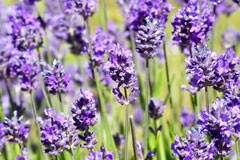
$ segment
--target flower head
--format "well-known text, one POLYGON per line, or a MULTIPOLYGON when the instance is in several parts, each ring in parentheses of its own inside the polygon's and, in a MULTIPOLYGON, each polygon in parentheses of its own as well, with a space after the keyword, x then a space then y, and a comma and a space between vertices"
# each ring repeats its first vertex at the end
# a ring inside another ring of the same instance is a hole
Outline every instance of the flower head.
POLYGON ((40 25, 40 24, 35 16, 26 8, 22 5, 18 4, 14 6, 14 10, 13 14, 10 14, 8 18, 8 22, 10 26, 10 29, 8 34, 11 38, 13 46, 19 50, 21 51, 32 50, 41 46, 43 42, 42 39, 42 31, 40 25))
POLYGON ((142 57, 147 58, 149 59, 154 57, 157 53, 160 46, 163 41, 164 37, 164 32, 165 24, 159 21, 155 21, 151 22, 151 20, 147 18, 147 24, 145 25, 141 25, 139 28, 136 40, 136 46, 137 44, 136 50, 142 57))
POLYGON ((86 160, 114 160, 114 158, 113 153, 107 151, 105 148, 101 146, 100 149, 101 150, 95 151, 91 151, 89 155, 87 156, 86 160))
POLYGON ((20 116, 18 119, 17 113, 18 112, 14 111, 14 114, 12 118, 11 119, 5 118, 4 122, 5 130, 5 134, 8 141, 13 142, 22 143, 27 140, 29 133, 29 128, 30 122, 28 121, 24 122, 23 120, 23 116, 20 116))
POLYGON ((178 157, 179 159, 184 160, 191 160, 195 159, 200 160, 214 160, 216 149, 214 145, 215 144, 211 142, 209 143, 205 142, 205 138, 203 134, 197 129, 193 128, 187 132, 186 138, 175 136, 175 140, 174 143, 171 144, 171 148, 173 151, 173 155, 178 157))
POLYGON ((90 91, 85 91, 81 89, 80 88, 80 93, 78 98, 73 102, 74 104, 71 109, 72 115, 73 121, 74 119, 74 124, 80 132, 79 134, 79 138, 83 141, 86 142, 80 146, 84 148, 92 149, 97 142, 98 141, 94 140, 95 132, 91 132, 90 130, 92 126, 94 126, 97 122, 98 121, 96 115, 97 113, 95 101, 93 95, 90 91))
POLYGON ((202 2, 204 3, 200 5, 203 6, 200 8, 197 0, 191 0, 186 4, 185 4, 183 8, 179 10, 179 11, 175 16, 174 20, 172 23, 173 29, 174 27, 173 34, 173 40, 176 44, 180 44, 186 46, 193 44, 197 45, 207 40, 208 36, 208 32, 212 30, 213 23, 215 19, 212 13, 208 7, 208 6, 204 4, 206 2, 202 2))
POLYGON ((75 13, 83 16, 84 19, 86 19, 94 14, 97 10, 97 0, 63 0, 63 7, 66 13, 70 13, 71 14, 75 13))
POLYGON ((142 24, 143 26, 146 22, 145 23, 145 18, 148 17, 152 20, 154 19, 161 20, 165 23, 167 20, 168 15, 172 8, 172 7, 168 1, 166 0, 134 0, 130 5, 129 12, 127 18, 127 27, 133 29, 137 31, 142 24))
POLYGON ((53 94, 60 93, 65 93, 70 82, 70 75, 64 71, 64 69, 60 61, 58 60, 54 60, 53 63, 53 67, 45 63, 42 63, 43 69, 42 74, 44 83, 49 92, 49 93, 53 94))
POLYGON ((156 120, 156 119, 160 119, 158 118, 162 117, 164 110, 166 107, 163 103, 164 102, 160 99, 155 98, 151 98, 149 104, 148 103, 149 115, 150 117, 156 120))
POLYGON ((239 124, 240 118, 239 120, 239 116, 236 115, 239 114, 239 108, 234 107, 234 109, 232 109, 227 106, 227 102, 223 99, 216 99, 216 100, 211 107, 210 114, 205 111, 202 112, 197 123, 200 127, 201 132, 202 132, 210 136, 211 139, 214 143, 214 145, 217 149, 218 154, 221 155, 225 156, 231 153, 231 148, 234 143, 231 139, 231 135, 232 136, 238 135, 240 130, 239 129, 235 124, 239 124))
POLYGON ((41 125, 40 130, 41 138, 41 142, 45 148, 44 151, 49 154, 53 155, 57 155, 59 153, 63 152, 64 150, 68 150, 74 148, 78 145, 79 141, 79 140, 76 128, 73 124, 73 122, 70 116, 67 116, 62 113, 58 114, 52 109, 47 107, 44 111, 45 119, 43 119, 39 117, 37 121, 41 125))

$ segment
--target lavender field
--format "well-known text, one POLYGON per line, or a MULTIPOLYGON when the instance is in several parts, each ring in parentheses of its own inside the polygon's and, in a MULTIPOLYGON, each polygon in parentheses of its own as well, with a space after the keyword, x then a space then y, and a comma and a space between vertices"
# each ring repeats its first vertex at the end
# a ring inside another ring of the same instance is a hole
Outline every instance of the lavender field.
POLYGON ((240 160, 240 0, 18 0, 0 0, 0 160, 240 160))

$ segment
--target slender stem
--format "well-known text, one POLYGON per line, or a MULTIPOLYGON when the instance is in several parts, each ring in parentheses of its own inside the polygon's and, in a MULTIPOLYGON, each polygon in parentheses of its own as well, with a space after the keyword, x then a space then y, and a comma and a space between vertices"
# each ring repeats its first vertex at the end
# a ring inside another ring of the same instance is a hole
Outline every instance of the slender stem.
POLYGON ((39 80, 41 89, 43 93, 45 99, 48 106, 48 107, 52 107, 53 106, 52 103, 51 99, 48 92, 44 86, 43 83, 42 77, 40 76, 39 75, 39 80))
POLYGON ((8 79, 4 78, 4 80, 6 87, 8 95, 10 100, 10 104, 11 104, 13 110, 15 110, 14 106, 13 99, 10 89, 8 82, 8 79))
POLYGON ((240 147, 239 149, 240 145, 240 140, 238 139, 237 138, 236 150, 237 156, 237 160, 240 160, 240 147))
POLYGON ((107 11, 106 0, 102 0, 103 2, 103 7, 104 21, 104 25, 106 26, 104 26, 107 31, 107 20, 108 22, 107 11))
MULTIPOLYGON (((213 25, 211 36, 211 46, 212 52, 214 50, 214 46, 215 36, 215 22, 213 25)), ((216 4, 215 6, 214 4, 213 9, 214 16, 216 16, 216 4)))
POLYGON ((58 160, 58 156, 54 156, 55 158, 55 160, 58 160))
POLYGON ((72 160, 76 160, 75 159, 74 153, 71 147, 70 151, 71 157, 72 160))
POLYGON ((40 136, 40 127, 38 123, 37 122, 37 118, 38 114, 37 116, 36 104, 35 104, 33 92, 30 92, 30 98, 31 96, 30 100, 31 98, 31 103, 34 113, 34 117, 35 123, 37 127, 37 131, 39 132, 37 132, 39 139, 39 144, 41 151, 41 158, 44 158, 43 149, 42 148, 40 136))
MULTIPOLYGON (((124 146, 125 144, 124 150, 125 148, 124 153, 124 158, 125 156, 124 160, 128 160, 128 101, 126 104, 125 119, 125 143, 124 146)), ((124 87, 125 98, 127 102, 128 97, 127 93, 127 89, 125 88, 124 87)))
POLYGON ((150 64, 147 65, 149 65, 148 68, 149 68, 148 75, 149 89, 151 98, 153 95, 153 88, 151 80, 150 71, 150 64))
POLYGON ((62 99, 61 93, 59 91, 58 93, 58 97, 60 105, 60 108, 61 112, 64 112, 63 104, 62 99))
POLYGON ((99 101, 100 103, 101 117, 103 120, 103 126, 105 127, 105 131, 107 135, 109 141, 110 141, 112 148, 114 152, 114 157, 115 155, 116 159, 120 159, 118 157, 118 153, 112 134, 110 128, 109 122, 107 116, 107 112, 106 110, 104 98, 101 89, 99 77, 96 66, 94 64, 92 60, 92 56, 94 52, 93 53, 93 49, 90 36, 90 27, 88 19, 86 20, 85 21, 85 26, 87 33, 88 42, 90 52, 89 53, 89 57, 91 65, 93 68, 93 74, 96 85, 97 90, 98 94, 99 101))
MULTIPOLYGON (((167 85, 169 97, 170 106, 173 113, 172 114, 172 123, 175 123, 175 117, 174 119, 175 114, 173 104, 171 92, 171 84, 169 74, 168 62, 167 58, 166 45, 165 40, 163 43, 163 48, 165 60, 166 77, 167 79, 167 85)), ((175 132, 174 130, 174 126, 173 129, 174 133, 175 132)))
POLYGON ((137 155, 136 140, 135 131, 133 121, 133 117, 132 114, 129 118, 131 129, 132 138, 132 142, 134 154, 134 159, 137 160, 137 155))
POLYGON ((144 130, 144 155, 148 154, 147 153, 148 143, 148 127, 149 129, 148 123, 149 119, 148 121, 148 109, 149 93, 149 75, 150 77, 149 70, 149 59, 146 59, 146 95, 145 110, 145 118, 144 123, 145 121, 144 130))
POLYGON ((157 124, 157 120, 154 119, 154 124, 155 132, 156 144, 155 149, 157 153, 157 160, 160 160, 161 159, 161 155, 159 147, 159 142, 160 144, 159 140, 158 133, 157 127, 158 129, 157 124))
POLYGON ((209 102, 208 91, 208 87, 206 85, 205 90, 205 94, 206 104, 207 112, 209 113, 210 112, 209 107, 209 102))
POLYGON ((20 143, 18 143, 18 148, 19 146, 21 156, 23 156, 22 151, 22 147, 20 143))

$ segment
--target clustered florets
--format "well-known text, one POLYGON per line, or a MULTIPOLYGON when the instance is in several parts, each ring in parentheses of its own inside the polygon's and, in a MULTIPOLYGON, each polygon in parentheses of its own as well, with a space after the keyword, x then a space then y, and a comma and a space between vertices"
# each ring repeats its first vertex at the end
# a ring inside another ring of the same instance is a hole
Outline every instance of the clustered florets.
POLYGON ((96 115, 97 109, 96 111, 96 106, 95 101, 93 95, 90 91, 85 91, 82 89, 81 88, 79 96, 74 102, 74 104, 71 109, 72 115, 73 120, 76 127, 80 132, 78 136, 84 143, 80 146, 84 148, 92 149, 97 142, 98 141, 94 140, 95 135, 95 131, 92 132, 91 129, 98 121, 96 115))
POLYGON ((45 148, 44 151, 49 154, 53 155, 57 155, 57 154, 62 152, 65 150, 70 150, 74 148, 78 145, 79 141, 78 135, 76 129, 70 116, 67 116, 62 113, 58 114, 51 108, 48 108, 44 110, 45 119, 39 118, 38 117, 37 123, 41 125, 40 129, 41 137, 41 142, 45 148))

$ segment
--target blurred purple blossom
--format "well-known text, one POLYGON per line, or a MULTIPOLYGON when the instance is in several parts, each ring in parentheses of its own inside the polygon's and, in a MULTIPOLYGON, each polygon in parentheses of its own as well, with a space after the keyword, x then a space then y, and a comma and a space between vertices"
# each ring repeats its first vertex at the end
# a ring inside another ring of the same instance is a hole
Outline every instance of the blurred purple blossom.
POLYGON ((166 0, 135 0, 130 3, 129 13, 126 19, 127 21, 127 27, 137 31, 138 30, 140 26, 145 24, 145 18, 148 17, 152 20, 154 19, 161 20, 165 23, 166 23, 168 16, 168 15, 172 8, 171 4, 166 0))
POLYGON ((3 148, 5 144, 7 139, 6 138, 6 130, 4 125, 1 121, 0 124, 0 148, 3 148))
POLYGON ((86 19, 94 14, 97 10, 97 0, 63 0, 62 2, 63 8, 66 13, 73 14, 78 14, 82 16, 83 16, 84 19, 86 19))
POLYGON ((23 148, 23 150, 21 150, 21 157, 20 155, 16 156, 15 160, 32 160, 32 159, 28 157, 28 152, 30 151, 26 148, 23 148))
POLYGON ((195 119, 195 115, 194 112, 190 111, 185 107, 183 107, 182 110, 180 117, 180 121, 182 124, 184 128, 186 128, 190 127, 190 125, 194 123, 195 119))
POLYGON ((100 150, 95 151, 91 151, 87 157, 86 156, 86 160, 114 160, 114 157, 112 152, 108 152, 105 148, 101 146, 100 149, 100 150))
POLYGON ((41 46, 43 42, 42 39, 42 30, 40 26, 40 24, 36 16, 35 16, 26 8, 22 5, 17 3, 14 7, 14 12, 8 16, 8 20, 7 22, 9 25, 9 29, 7 34, 11 37, 12 43, 14 47, 21 51, 32 50, 41 46))

